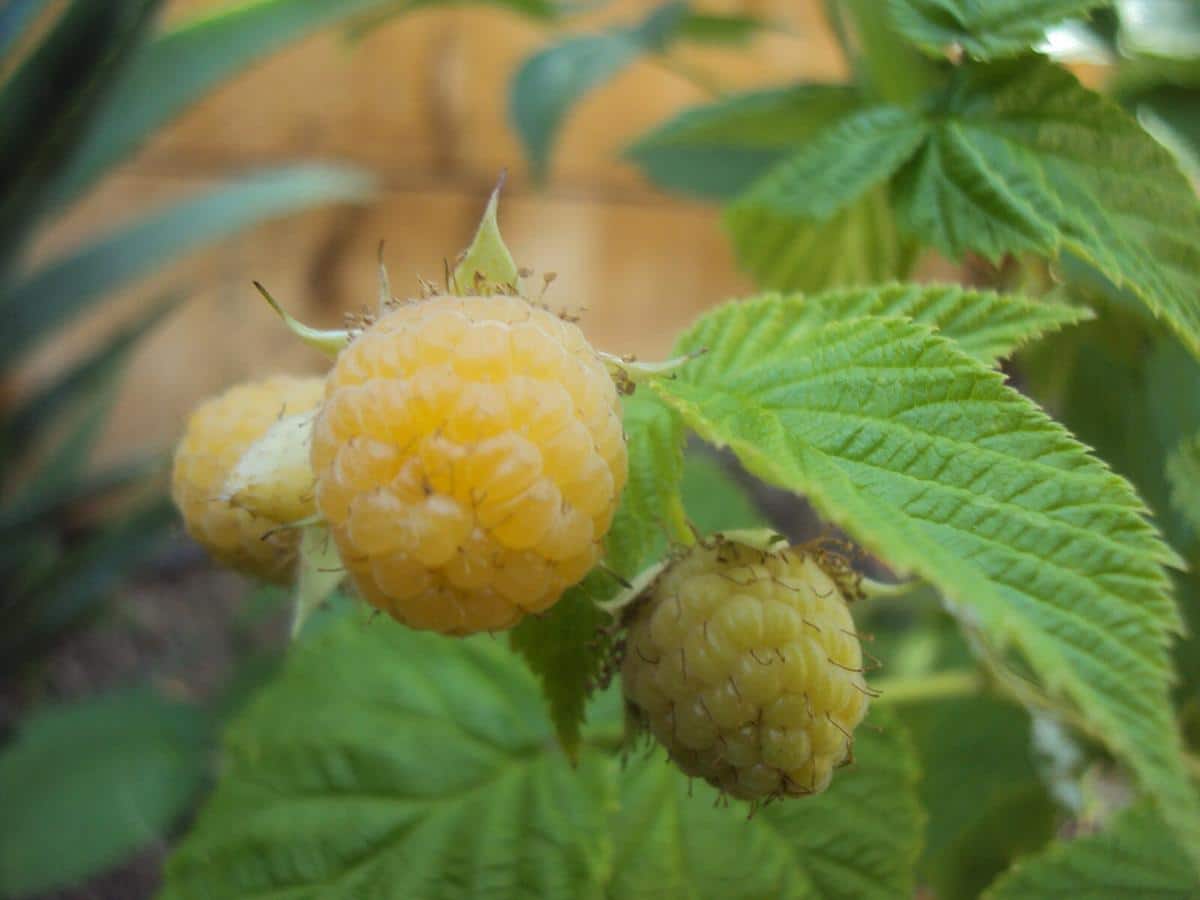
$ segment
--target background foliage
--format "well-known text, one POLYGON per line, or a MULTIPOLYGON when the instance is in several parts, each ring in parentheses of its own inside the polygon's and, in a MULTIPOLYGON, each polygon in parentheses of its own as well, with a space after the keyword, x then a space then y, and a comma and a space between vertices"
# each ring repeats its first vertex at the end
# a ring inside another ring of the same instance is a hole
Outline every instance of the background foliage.
MULTIPOLYGON (((1200 806, 1194 786, 1200 737, 1200 581, 1184 569, 1200 565, 1200 300, 1197 98, 1200 21, 1193 4, 1068 0, 827 0, 829 19, 853 72, 846 84, 793 84, 720 96, 651 129, 625 156, 658 186, 719 205, 738 262, 762 292, 705 314, 677 342, 688 361, 669 377, 647 378, 625 405, 631 477, 599 568, 544 617, 521 623, 510 640, 449 641, 371 620, 343 600, 313 614, 282 667, 226 728, 217 787, 167 865, 165 896, 691 896, 902 897, 927 887, 939 897, 1194 896, 1200 892, 1200 806), (796 508, 764 485, 799 496, 906 582, 854 610, 884 669, 871 682, 883 692, 855 747, 856 761, 822 797, 744 812, 664 765, 661 750, 623 748, 618 693, 601 689, 615 634, 602 604, 693 533, 764 523, 796 533, 796 508), (1084 86, 1062 65, 1063 46, 1102 56, 1113 74, 1101 92, 1084 86), (971 286, 909 283, 932 252, 965 264, 971 286), (743 468, 732 469, 688 433, 731 451, 743 468)), ((252 222, 316 202, 363 198, 370 184, 358 173, 326 166, 261 172, 120 227, 36 267, 22 255, 32 235, 155 129, 238 68, 316 27, 348 21, 357 32, 426 3, 268 1, 237 5, 158 34, 149 25, 156 4, 70 4, 5 82, 0 98, 0 233, 0 305, 7 313, 0 363, 11 368, 63 323, 172 256, 252 222)), ((142 693, 124 692, 32 718, 0 753, 0 792, 17 800, 0 833, 0 894, 44 889, 101 869, 178 822, 209 778, 220 715, 142 693), (82 810, 91 827, 47 836, 67 810, 82 810), (106 747, 63 779, 78 745, 106 747)), ((170 514, 152 491, 120 521, 77 519, 78 503, 141 483, 146 464, 95 474, 85 465, 123 359, 177 300, 165 296, 105 345, 3 415, 3 576, 18 589, 6 606, 0 661, 17 671, 98 606, 119 572, 145 553, 170 514)), ((639 58, 676 66, 675 49, 699 42, 738 48, 774 23, 668 2, 607 30, 557 33, 514 74, 506 102, 536 178, 550 177, 556 137, 577 102, 639 58)), ((569 6, 515 1, 492 3, 554 28, 573 25, 569 6)), ((25 1, 0 15, 2 46, 15 46, 42 4, 25 1)))

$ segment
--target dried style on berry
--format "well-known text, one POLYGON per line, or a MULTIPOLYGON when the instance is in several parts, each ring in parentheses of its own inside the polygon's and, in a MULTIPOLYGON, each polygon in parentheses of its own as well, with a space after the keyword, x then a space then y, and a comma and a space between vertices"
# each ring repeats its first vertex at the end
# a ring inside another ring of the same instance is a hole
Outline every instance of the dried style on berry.
POLYGON ((323 379, 312 377, 273 376, 261 381, 239 385, 201 405, 192 415, 175 453, 172 477, 172 496, 182 515, 188 533, 218 561, 242 572, 279 583, 289 583, 292 577, 299 536, 297 531, 282 527, 314 513, 312 470, 300 460, 262 469, 245 464, 252 448, 273 433, 287 438, 289 429, 304 433, 303 419, 317 407, 323 394, 323 379))
POLYGON ((368 602, 411 626, 457 635, 510 627, 528 613, 543 612, 595 565, 625 482, 627 462, 617 392, 606 366, 575 325, 515 295, 475 297, 433 296, 389 308, 342 351, 328 379, 326 399, 313 433, 312 456, 319 512, 329 524, 349 573, 368 602))
POLYGON ((626 703, 636 720, 650 730, 685 774, 700 777, 733 796, 751 800, 818 794, 829 785, 834 769, 852 759, 853 733, 867 711, 869 692, 862 674, 862 651, 845 599, 853 584, 841 573, 822 565, 823 556, 798 549, 765 550, 718 537, 695 548, 666 568, 641 601, 630 607, 630 623, 621 672, 626 703))

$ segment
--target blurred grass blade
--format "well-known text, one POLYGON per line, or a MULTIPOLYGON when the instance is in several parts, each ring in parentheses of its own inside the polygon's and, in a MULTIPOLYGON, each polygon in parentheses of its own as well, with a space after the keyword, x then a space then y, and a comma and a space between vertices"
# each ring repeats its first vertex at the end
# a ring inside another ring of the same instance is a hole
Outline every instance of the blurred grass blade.
POLYGON ((91 303, 126 282, 162 267, 167 260, 262 220, 277 217, 311 206, 334 201, 362 201, 369 193, 372 181, 358 170, 322 165, 300 165, 257 172, 227 183, 200 196, 171 205, 47 264, 13 287, 0 301, 4 327, 0 335, 0 367, 11 365, 61 325, 84 310, 91 303))
MULTIPOLYGON (((6 464, 20 455, 39 432, 51 424, 56 417, 78 402, 82 392, 106 378, 108 374, 120 368, 138 341, 179 305, 182 295, 170 295, 157 301, 132 322, 119 330, 97 349, 67 369, 26 399, 0 422, 0 465, 6 464)), ((0 484, 4 483, 4 472, 0 471, 0 484)))
POLYGON ((74 415, 63 433, 53 445, 42 452, 35 470, 23 478, 19 490, 4 504, 2 518, 17 517, 20 510, 32 510, 48 505, 40 498, 50 498, 67 494, 82 473, 108 419, 115 401, 123 366, 118 364, 79 394, 74 404, 74 415))
POLYGON ((22 497, 0 509, 0 539, 19 539, 30 529, 30 523, 68 514, 74 507, 96 502, 111 494, 133 486, 166 469, 169 460, 162 455, 155 454, 121 462, 90 476, 57 482, 47 488, 29 496, 27 500, 22 497))
POLYGON ((93 0, 73 0, 42 41, 19 66, 0 91, 0 275, 9 267, 17 257, 39 214, 46 209, 46 186, 56 175, 78 137, 94 116, 99 102, 127 62, 160 4, 160 0, 132 0, 120 3, 100 3, 93 0))
POLYGON ((168 527, 176 521, 177 513, 168 498, 156 498, 106 529, 41 572, 41 576, 20 596, 6 596, 0 605, 6 626, 0 630, 0 678, 8 677, 52 647, 66 632, 96 612, 116 585, 121 575, 137 562, 149 556, 168 527))
POLYGON ((54 204, 61 206, 71 202, 112 166, 121 161, 157 130, 216 87, 251 64, 314 31, 387 5, 388 0, 260 0, 234 3, 202 15, 169 30, 145 44, 117 82, 100 115, 51 191, 54 204))
POLYGON ((8 0, 7 5, 0 6, 0 55, 7 54, 24 35, 37 15, 43 11, 48 0, 8 0))

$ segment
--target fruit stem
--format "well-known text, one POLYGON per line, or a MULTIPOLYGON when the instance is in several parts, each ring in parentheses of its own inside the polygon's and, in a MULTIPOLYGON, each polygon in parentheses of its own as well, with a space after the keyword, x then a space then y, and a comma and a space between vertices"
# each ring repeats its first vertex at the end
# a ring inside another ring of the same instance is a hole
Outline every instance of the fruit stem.
POLYGON ((950 670, 933 674, 911 677, 885 678, 871 684, 872 688, 880 692, 881 696, 873 702, 880 704, 908 704, 932 700, 975 695, 982 692, 985 686, 985 680, 977 670, 950 670))
POLYGON ((339 351, 350 343, 351 335, 347 330, 318 330, 305 325, 297 320, 284 310, 260 282, 254 280, 253 285, 281 318, 292 333, 305 343, 331 357, 336 357, 339 351))
POLYGON ((608 369, 618 386, 625 385, 637 385, 656 378, 665 377, 672 378, 679 368, 705 353, 707 349, 701 349, 685 355, 658 362, 640 362, 628 357, 624 357, 601 351, 597 351, 598 356, 608 369))
POLYGON ((860 585, 862 596, 869 598, 894 598, 906 596, 924 584, 921 579, 911 579, 894 583, 877 581, 869 578, 863 578, 860 585))

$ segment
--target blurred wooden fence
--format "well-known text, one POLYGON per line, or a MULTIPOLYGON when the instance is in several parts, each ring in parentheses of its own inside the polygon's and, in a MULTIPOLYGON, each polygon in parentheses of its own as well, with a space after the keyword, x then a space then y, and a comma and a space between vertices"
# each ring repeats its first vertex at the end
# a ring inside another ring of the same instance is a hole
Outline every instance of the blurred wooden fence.
MULTIPOLYGON (((398 292, 414 289, 417 272, 433 280, 468 239, 491 186, 502 168, 511 172, 501 214, 506 235, 521 265, 558 274, 548 299, 558 306, 587 309, 583 327, 603 349, 653 356, 667 352, 674 333, 705 308, 750 289, 737 273, 715 209, 657 193, 619 156, 628 141, 681 108, 706 100, 705 91, 670 69, 644 61, 586 100, 572 115, 554 153, 550 183, 540 191, 530 184, 518 145, 504 117, 508 82, 515 65, 547 38, 545 30, 501 10, 465 8, 453 11, 425 11, 396 18, 354 43, 338 32, 324 33, 284 51, 231 83, 171 127, 101 186, 46 239, 38 250, 46 255, 154 203, 195 191, 224 175, 295 159, 351 161, 378 173, 382 187, 370 207, 326 209, 259 228, 156 277, 82 324, 34 363, 30 377, 45 373, 158 290, 179 284, 191 299, 139 352, 100 454, 103 462, 137 450, 169 446, 196 400, 242 377, 279 369, 316 370, 324 363, 286 334, 249 284, 259 278, 296 314, 318 325, 331 325, 373 301, 380 239, 398 292)), ((813 0, 709 3, 710 10, 748 12, 786 23, 790 32, 759 37, 748 47, 691 49, 679 57, 686 65, 705 68, 723 88, 741 88, 803 77, 826 80, 842 77, 842 62, 813 0)), ((617 2, 572 29, 641 16, 651 3, 617 2)), ((176 0, 168 10, 173 21, 218 5, 211 0, 176 0)))

